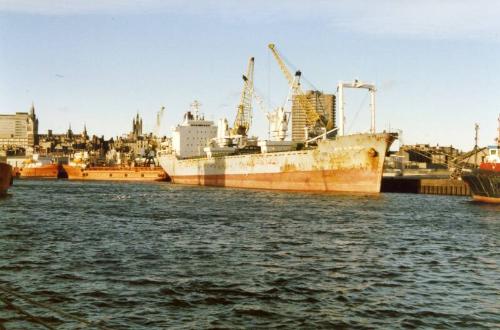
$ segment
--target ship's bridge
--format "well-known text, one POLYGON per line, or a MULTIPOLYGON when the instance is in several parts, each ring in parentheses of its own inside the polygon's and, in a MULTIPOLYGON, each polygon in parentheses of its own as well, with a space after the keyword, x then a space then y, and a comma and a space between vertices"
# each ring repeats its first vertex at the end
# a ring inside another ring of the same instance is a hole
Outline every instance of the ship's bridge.
POLYGON ((490 163, 500 163, 500 145, 492 145, 487 147, 489 152, 488 155, 485 160, 490 163))

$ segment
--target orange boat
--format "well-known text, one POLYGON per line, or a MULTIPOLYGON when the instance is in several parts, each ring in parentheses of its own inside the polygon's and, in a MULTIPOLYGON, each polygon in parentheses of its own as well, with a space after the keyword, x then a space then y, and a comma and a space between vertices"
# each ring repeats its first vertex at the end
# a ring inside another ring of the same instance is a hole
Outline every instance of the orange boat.
POLYGON ((45 165, 19 168, 16 173, 16 176, 20 178, 51 178, 56 179, 62 176, 62 166, 57 164, 47 164, 45 165))
POLYGON ((16 178, 32 178, 51 179, 55 179, 65 177, 62 166, 55 163, 52 157, 48 156, 44 156, 37 154, 33 154, 31 158, 25 159, 20 167, 15 167, 13 174, 16 178))
POLYGON ((164 170, 160 167, 123 167, 119 166, 99 167, 87 167, 67 165, 63 165, 64 170, 67 174, 69 180, 90 180, 113 181, 164 181, 168 180, 168 177, 164 170))
POLYGON ((2 195, 6 194, 8 189, 12 184, 12 167, 8 164, 1 162, 0 163, 0 195, 2 195))

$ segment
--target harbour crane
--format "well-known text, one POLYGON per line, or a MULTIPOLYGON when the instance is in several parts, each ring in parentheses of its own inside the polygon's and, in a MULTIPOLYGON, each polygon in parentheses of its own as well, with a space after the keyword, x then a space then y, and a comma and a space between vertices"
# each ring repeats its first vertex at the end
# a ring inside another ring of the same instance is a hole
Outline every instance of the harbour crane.
POLYGON ((301 72, 296 70, 295 77, 290 72, 276 48, 275 44, 270 43, 268 46, 277 62, 291 89, 294 97, 298 102, 305 115, 305 122, 308 130, 313 130, 318 128, 325 128, 330 129, 333 127, 333 123, 326 120, 324 116, 319 114, 300 86, 300 82, 301 72))
POLYGON ((237 114, 233 125, 232 134, 237 135, 246 136, 250 128, 252 119, 252 97, 254 89, 253 85, 254 67, 254 56, 249 59, 246 75, 243 75, 243 79, 244 83, 240 99, 237 110, 237 114))
POLYGON ((165 108, 163 105, 160 110, 157 113, 155 127, 154 133, 157 138, 159 137, 160 133, 161 120, 162 120, 164 114, 165 108))
POLYGON ((286 139, 287 133, 290 116, 290 111, 286 111, 284 105, 278 107, 271 111, 264 106, 264 102, 262 98, 254 86, 253 91, 253 96, 258 105, 260 109, 265 115, 268 120, 269 124, 268 131, 268 137, 273 141, 282 141, 286 139))

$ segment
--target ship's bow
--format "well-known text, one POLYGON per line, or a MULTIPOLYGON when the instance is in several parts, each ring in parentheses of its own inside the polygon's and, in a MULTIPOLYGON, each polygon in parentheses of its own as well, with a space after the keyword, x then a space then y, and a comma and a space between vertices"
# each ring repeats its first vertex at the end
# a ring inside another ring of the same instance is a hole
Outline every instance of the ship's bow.
POLYGON ((472 198, 477 201, 491 203, 500 203, 500 171, 493 169, 483 169, 478 169, 470 170, 462 173, 462 179, 468 184, 471 191, 472 198))

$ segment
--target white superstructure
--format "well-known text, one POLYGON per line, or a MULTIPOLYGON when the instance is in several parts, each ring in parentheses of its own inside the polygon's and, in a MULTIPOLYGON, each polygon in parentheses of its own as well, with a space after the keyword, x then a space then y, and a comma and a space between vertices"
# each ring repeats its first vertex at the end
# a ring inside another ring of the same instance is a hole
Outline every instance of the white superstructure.
POLYGON ((203 156, 205 155, 204 148, 207 146, 208 142, 217 137, 217 127, 213 121, 205 120, 203 116, 199 115, 198 110, 199 103, 195 102, 193 106, 195 110, 194 115, 190 110, 185 114, 183 123, 174 127, 172 134, 172 148, 175 155, 180 158, 185 158, 203 156))
POLYGON ((498 136, 496 139, 497 144, 489 146, 488 149, 489 155, 485 158, 485 162, 490 163, 495 163, 500 164, 500 116, 499 114, 498 121, 498 136))

